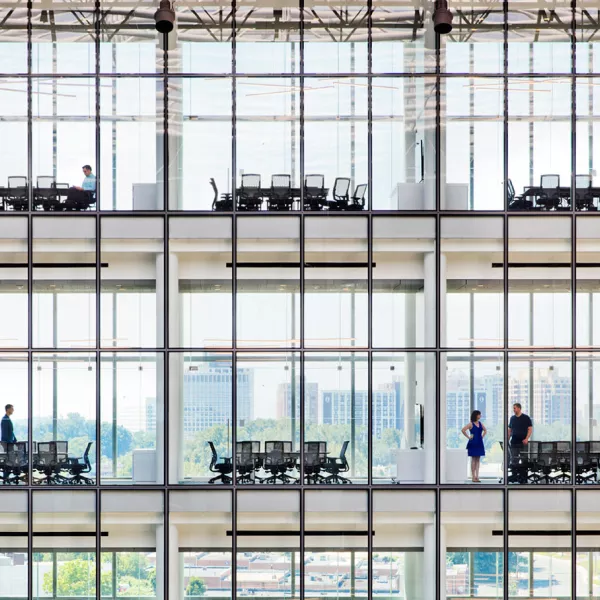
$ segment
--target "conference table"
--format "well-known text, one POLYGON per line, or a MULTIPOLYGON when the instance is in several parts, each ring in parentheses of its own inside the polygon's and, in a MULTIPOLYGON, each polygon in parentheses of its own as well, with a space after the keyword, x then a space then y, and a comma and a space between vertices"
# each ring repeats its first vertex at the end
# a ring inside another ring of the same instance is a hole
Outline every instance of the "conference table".
MULTIPOLYGON (((66 183, 59 186, 55 187, 34 187, 32 191, 33 205, 33 210, 40 208, 45 211, 62 211, 67 209, 62 199, 67 197, 70 189, 66 183)), ((11 198, 23 198, 23 200, 17 200, 17 202, 23 202, 25 207, 20 210, 26 210, 28 194, 27 187, 10 188, 6 187, 0 187, 0 209, 5 211, 12 207, 8 201, 11 198)), ((74 210, 82 210, 95 203, 95 196, 93 193, 90 201, 74 208, 74 210)))
MULTIPOLYGON (((291 187, 288 197, 292 200, 292 210, 299 210, 300 208, 299 204, 302 196, 302 187, 291 187)), ((263 200, 268 200, 271 196, 271 187, 262 187, 256 192, 252 190, 252 195, 255 195, 259 197, 263 200)), ((240 201, 244 195, 248 195, 248 189, 244 190, 241 188, 236 188, 236 196, 239 206, 241 202, 240 201)), ((329 188, 323 188, 323 202, 324 204, 329 193, 329 188)), ((284 204, 280 199, 279 204, 284 204)), ((287 209, 282 207, 281 210, 285 210, 287 209)))
MULTIPOLYGON (((569 209, 571 205, 571 186, 562 186, 555 188, 543 188, 540 186, 529 186, 524 189, 522 193, 522 197, 528 197, 533 198, 537 201, 540 197, 558 197, 559 203, 558 210, 564 209, 569 209)), ((576 194, 580 193, 592 199, 596 199, 600 198, 600 186, 591 186, 584 188, 579 188, 575 190, 576 194)), ((538 205, 536 208, 546 208, 538 205)))

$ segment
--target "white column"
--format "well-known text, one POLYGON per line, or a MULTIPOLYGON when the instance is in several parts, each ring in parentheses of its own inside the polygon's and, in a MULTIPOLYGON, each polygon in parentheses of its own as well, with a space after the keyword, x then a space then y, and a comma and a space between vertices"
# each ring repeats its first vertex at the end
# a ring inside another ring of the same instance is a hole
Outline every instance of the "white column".
MULTIPOLYGON (((436 373, 435 356, 427 352, 424 363, 424 380, 425 392, 424 397, 425 461, 425 469, 424 478, 425 482, 431 483, 435 481, 436 455, 436 442, 435 438, 436 422, 440 415, 436 403, 436 373)), ((427 252, 424 257, 424 341, 426 346, 435 346, 436 336, 436 252, 427 252)))
POLYGON ((176 525, 169 525, 169 563, 168 567, 169 577, 168 599, 183 599, 183 565, 182 558, 179 553, 179 533, 176 525))
MULTIPOLYGON (((412 600, 427 600, 430 598, 435 598, 435 596, 426 596, 425 593, 426 580, 424 576, 424 556, 425 552, 407 552, 405 556, 404 571, 404 580, 405 598, 412 600)), ((428 578, 431 579, 430 563, 428 563, 428 578)))
MULTIPOLYGON (((169 437, 170 441, 169 456, 169 483, 174 484, 179 483, 183 478, 184 437, 183 424, 184 411, 183 400, 183 380, 184 358, 183 353, 171 353, 169 367, 169 437)), ((179 291, 179 263, 178 256, 174 253, 169 253, 169 280, 168 284, 169 294, 169 346, 182 347, 181 331, 181 301, 179 291)))
POLYGON ((156 527, 156 590, 157 599, 162 600, 165 598, 164 589, 164 575, 166 566, 165 563, 164 524, 158 524, 156 527))
MULTIPOLYGON (((440 475, 442 483, 446 481, 446 461, 447 429, 446 424, 447 420, 446 407, 446 366, 447 362, 445 354, 440 354, 440 363, 439 367, 440 379, 438 383, 439 389, 440 406, 438 412, 440 435, 440 441, 439 445, 440 449, 440 475)), ((439 305, 440 315, 440 343, 442 347, 446 345, 446 322, 447 318, 446 307, 446 256, 441 253, 440 262, 440 271, 439 275, 440 285, 440 291, 439 305)))
MULTIPOLYGON (((446 593, 446 535, 445 526, 441 524, 440 531, 440 578, 439 583, 441 592, 440 597, 445 599, 446 593)), ((435 542, 435 529, 432 536, 434 549, 431 555, 433 561, 429 564, 435 565, 435 542)), ((435 584, 431 584, 431 597, 435 598, 435 584)), ((435 576, 429 579, 435 580, 435 576)), ((430 527, 435 528, 432 524, 430 527)), ((442 518, 439 515, 438 518, 442 518)))
MULTIPOLYGON (((164 370, 162 362, 157 356, 156 371, 156 471, 155 481, 159 483, 163 482, 165 448, 164 447, 164 370)), ((156 258, 156 341, 157 347, 163 346, 165 324, 164 315, 165 288, 164 273, 164 253, 157 253, 156 258)))
MULTIPOLYGON (((404 368, 404 425, 405 447, 412 448, 416 446, 415 431, 415 406, 417 401, 416 394, 416 357, 415 353, 406 353, 404 368)), ((417 347, 416 325, 417 321, 416 306, 416 294, 405 294, 405 345, 408 347, 417 347)))

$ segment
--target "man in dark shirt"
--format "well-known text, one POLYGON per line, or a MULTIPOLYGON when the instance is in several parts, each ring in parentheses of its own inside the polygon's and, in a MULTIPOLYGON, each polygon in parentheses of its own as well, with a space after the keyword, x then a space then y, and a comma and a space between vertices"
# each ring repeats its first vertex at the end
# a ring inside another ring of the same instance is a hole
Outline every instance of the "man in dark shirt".
POLYGON ((529 416, 522 412, 522 407, 520 403, 513 404, 514 415, 510 419, 508 427, 508 434, 511 447, 519 447, 526 446, 532 434, 532 422, 529 416))
POLYGON ((532 422, 529 416, 522 412, 522 408, 520 403, 513 403, 513 415, 510 419, 508 427, 508 433, 510 448, 510 468, 512 475, 509 481, 523 484, 527 483, 528 469, 526 462, 521 460, 521 453, 527 445, 532 434, 532 422))
POLYGON ((14 432, 13 424, 10 418, 14 411, 14 406, 8 403, 5 407, 6 414, 2 418, 0 425, 0 437, 2 442, 13 443, 17 442, 14 432))

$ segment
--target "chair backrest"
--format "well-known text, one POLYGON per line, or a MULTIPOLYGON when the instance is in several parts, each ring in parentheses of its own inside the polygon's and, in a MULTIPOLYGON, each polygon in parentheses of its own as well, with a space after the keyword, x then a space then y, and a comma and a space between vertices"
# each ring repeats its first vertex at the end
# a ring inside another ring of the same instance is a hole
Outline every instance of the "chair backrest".
POLYGON ((355 204, 360 204, 364 207, 365 200, 365 196, 367 188, 367 184, 360 184, 355 187, 354 192, 352 196, 352 202, 355 204))
POLYGON ((541 175, 540 184, 541 189, 554 189, 560 187, 560 176, 557 174, 546 174, 541 175))
POLYGON ((237 467, 253 467, 255 463, 255 456, 260 450, 260 442, 250 441, 242 441, 240 442, 236 442, 236 459, 237 467))
POLYGON ((576 452, 577 453, 585 454, 589 453, 589 442, 585 441, 578 441, 575 446, 576 452))
POLYGON ((54 187, 56 182, 54 176, 38 176, 36 182, 37 180, 37 187, 40 188, 50 188, 54 187))
POLYGON ((511 179, 507 179, 507 186, 508 200, 510 201, 514 199, 515 197, 515 189, 511 179))
POLYGON ((93 443, 93 441, 89 441, 87 445, 83 455, 83 460, 86 466, 90 468, 91 468, 89 457, 90 450, 93 443))
POLYGON ((324 187, 324 175, 320 174, 309 174, 305 176, 305 188, 308 188, 316 190, 322 190, 324 187))
POLYGON ((600 454, 600 441, 590 441, 589 444, 588 451, 592 454, 600 454))
POLYGON ((256 190, 260 189, 261 185, 261 176, 257 174, 243 174, 241 177, 241 188, 244 190, 256 190))
POLYGON ((8 177, 8 185, 9 189, 18 188, 27 186, 27 177, 21 176, 12 176, 8 177))
POLYGON ((336 178, 334 183, 333 194, 334 198, 347 198, 350 186, 351 180, 348 178, 340 178, 336 178))
POLYGON ((322 464, 325 457, 323 442, 304 442, 304 463, 305 467, 316 467, 322 464))
POLYGON ((346 456, 345 458, 346 453, 349 443, 349 441, 344 441, 340 452, 340 456, 339 458, 344 462, 346 462, 346 456))
POLYGON ((265 441, 265 466, 278 466, 284 464, 284 442, 280 441, 265 441))
POLYGON ((271 187, 274 189, 289 190, 291 187, 291 176, 288 174, 273 174, 271 180, 271 187))
POLYGON ((590 187, 592 182, 592 177, 588 174, 580 174, 575 176, 575 185, 576 189, 586 189, 590 187))
POLYGON ((54 465, 56 462, 57 458, 56 446, 54 442, 38 442, 38 464, 46 467, 54 465))
POLYGON ((216 449, 213 442, 209 441, 207 442, 210 448, 211 452, 211 460, 210 467, 212 468, 216 463, 218 459, 218 457, 216 449))
POLYGON ((571 442, 569 441, 560 441, 556 442, 556 452, 562 454, 570 454, 571 448, 571 442))
POLYGON ((215 203, 218 199, 218 189, 215 181, 214 178, 210 178, 210 184, 213 190, 214 196, 214 201, 215 203))

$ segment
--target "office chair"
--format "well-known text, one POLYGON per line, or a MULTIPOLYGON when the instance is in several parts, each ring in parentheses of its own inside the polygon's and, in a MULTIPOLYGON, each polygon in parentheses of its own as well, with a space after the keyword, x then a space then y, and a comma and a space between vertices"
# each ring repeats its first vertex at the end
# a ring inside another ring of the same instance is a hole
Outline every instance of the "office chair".
POLYGON ((349 190, 351 182, 349 178, 341 178, 339 177, 335 179, 333 191, 332 192, 333 200, 326 203, 328 204, 329 210, 343 210, 347 208, 349 200, 349 190))
POLYGON ((304 475, 307 483, 311 483, 315 484, 320 482, 325 478, 321 475, 321 471, 326 458, 326 450, 327 446, 326 442, 316 441, 318 442, 304 442, 304 475))
POLYGON ((236 468, 238 473, 237 482, 241 484, 246 483, 255 483, 255 472, 260 466, 259 461, 257 456, 260 452, 260 441, 244 441, 240 442, 236 442, 236 468))
POLYGON ((323 470, 331 474, 323 479, 323 483, 351 484, 350 480, 342 476, 341 473, 349 472, 349 465, 345 455, 350 441, 344 441, 342 447, 339 457, 326 458, 323 464, 323 470))
POLYGON ((575 194, 576 210, 596 210, 594 203, 594 197, 591 190, 592 180, 590 175, 586 174, 579 175, 575 175, 575 194))
POLYGON ((571 441, 558 441, 553 442, 554 458, 553 462, 554 472, 551 479, 553 483, 557 482, 570 483, 571 479, 571 441))
POLYGON ((44 476, 42 483, 51 484, 60 484, 68 482, 67 478, 60 473, 68 466, 68 442, 64 441, 52 441, 48 442, 38 442, 38 450, 33 468, 44 476))
POLYGON ((310 174, 305 176, 304 185, 304 210, 321 210, 327 203, 326 198, 326 194, 324 186, 324 175, 318 174, 310 174))
POLYGON ((507 186, 508 210, 531 210, 533 207, 533 201, 530 200, 522 196, 517 196, 515 190, 514 186, 511 179, 507 179, 507 186))
POLYGON ((346 210, 353 211, 359 211, 364 210, 365 206, 365 196, 367 188, 367 184, 360 184, 355 187, 354 192, 350 199, 350 201, 347 206, 346 210))
POLYGON ((287 475, 287 471, 293 467, 293 462, 290 456, 292 449, 292 442, 284 441, 265 441, 265 458, 263 468, 272 475, 262 480, 263 483, 272 484, 276 484, 279 480, 283 483, 296 483, 296 479, 287 475))
POLYGON ((56 182, 54 176, 38 176, 36 182, 36 186, 33 191, 33 196, 34 210, 40 207, 45 211, 56 210, 59 205, 59 202, 57 194, 56 182))
POLYGON ((589 442, 576 442, 575 451, 575 484, 590 483, 593 476, 593 467, 589 450, 589 442))
POLYGON ((241 186, 238 192, 238 209, 240 210, 251 211, 260 210, 262 205, 261 176, 256 174, 243 174, 241 177, 241 186))
POLYGON ((28 202, 28 182, 27 177, 17 176, 8 177, 8 193, 6 199, 6 204, 12 207, 16 211, 27 210, 28 202))
POLYGON ((68 484, 93 485, 95 480, 84 475, 91 472, 92 468, 89 458, 90 451, 93 441, 89 441, 82 457, 72 458, 68 458, 68 462, 67 469, 73 476, 68 480, 68 484))
POLYGON ((540 179, 540 184, 541 192, 537 199, 537 205, 547 210, 556 209, 560 206, 561 200, 559 193, 560 181, 560 176, 556 174, 543 174, 540 179))
POLYGON ((213 442, 211 441, 207 441, 211 451, 211 462, 209 468, 210 471, 219 474, 208 481, 209 484, 219 481, 225 484, 230 484, 232 481, 231 475, 233 471, 233 466, 230 458, 223 458, 220 463, 218 459, 218 455, 213 442))
POLYGON ((214 197, 212 205, 212 211, 233 211, 232 193, 222 193, 219 200, 219 192, 214 178, 210 178, 210 183, 214 193, 214 197))
POLYGON ((267 203, 267 210, 283 211, 291 210, 293 206, 293 201, 291 185, 291 176, 287 174, 275 174, 277 175, 272 175, 271 186, 267 203))
POLYGON ((591 480, 595 483, 598 483, 599 479, 598 479, 600 467, 600 441, 590 441, 589 443, 588 450, 593 472, 593 479, 591 480))
POLYGON ((0 470, 2 483, 7 484, 9 483, 9 478, 10 472, 7 467, 8 451, 6 442, 0 442, 0 470))

